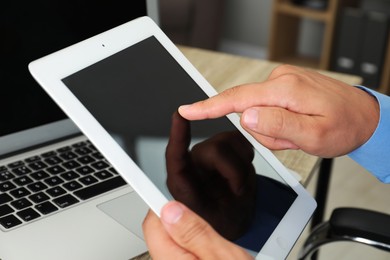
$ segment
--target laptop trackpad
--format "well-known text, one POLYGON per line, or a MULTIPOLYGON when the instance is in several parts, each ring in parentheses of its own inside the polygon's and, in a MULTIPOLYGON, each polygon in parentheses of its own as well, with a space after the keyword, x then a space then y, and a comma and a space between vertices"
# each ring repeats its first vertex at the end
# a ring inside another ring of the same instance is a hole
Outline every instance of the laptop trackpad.
POLYGON ((142 223, 145 216, 149 208, 145 202, 140 198, 136 192, 131 192, 124 195, 109 201, 101 204, 97 206, 98 208, 111 217, 127 229, 141 238, 144 239, 142 229, 142 223))

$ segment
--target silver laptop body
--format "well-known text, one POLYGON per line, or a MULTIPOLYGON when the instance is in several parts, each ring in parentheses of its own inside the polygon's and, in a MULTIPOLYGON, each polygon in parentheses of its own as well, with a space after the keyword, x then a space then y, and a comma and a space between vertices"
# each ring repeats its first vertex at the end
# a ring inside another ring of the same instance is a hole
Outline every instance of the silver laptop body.
POLYGON ((3 36, 1 71, 3 100, 1 107, 3 121, 0 131, 0 259, 7 260, 32 259, 128 259, 147 251, 143 240, 141 224, 148 207, 124 181, 78 129, 49 98, 32 78, 27 69, 27 64, 32 60, 60 49, 135 18, 147 14, 158 22, 157 0, 117 1, 93 1, 87 0, 62 3, 43 0, 26 3, 8 2, 0 11, 1 25, 3 36))

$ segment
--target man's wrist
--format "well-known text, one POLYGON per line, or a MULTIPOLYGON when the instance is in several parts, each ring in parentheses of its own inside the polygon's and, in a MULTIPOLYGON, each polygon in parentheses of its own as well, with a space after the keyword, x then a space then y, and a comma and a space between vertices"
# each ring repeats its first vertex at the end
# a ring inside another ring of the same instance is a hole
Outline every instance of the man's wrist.
POLYGON ((361 146, 350 153, 349 154, 350 157, 365 168, 374 175, 381 181, 386 183, 390 183, 390 172, 389 170, 390 162, 387 157, 390 153, 390 104, 390 97, 375 91, 362 86, 356 86, 359 88, 374 96, 378 101, 380 113, 379 114, 379 122, 372 136, 361 146))

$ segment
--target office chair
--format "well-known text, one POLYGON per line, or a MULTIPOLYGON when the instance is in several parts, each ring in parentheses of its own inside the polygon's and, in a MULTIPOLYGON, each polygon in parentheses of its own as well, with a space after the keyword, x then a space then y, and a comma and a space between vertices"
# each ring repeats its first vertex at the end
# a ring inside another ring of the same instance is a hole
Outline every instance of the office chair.
POLYGON ((332 213, 329 221, 317 225, 306 240, 299 254, 298 260, 312 259, 316 259, 316 251, 323 245, 334 242, 341 241, 348 241, 360 243, 390 252, 390 215, 365 209, 353 208, 336 208, 332 213))

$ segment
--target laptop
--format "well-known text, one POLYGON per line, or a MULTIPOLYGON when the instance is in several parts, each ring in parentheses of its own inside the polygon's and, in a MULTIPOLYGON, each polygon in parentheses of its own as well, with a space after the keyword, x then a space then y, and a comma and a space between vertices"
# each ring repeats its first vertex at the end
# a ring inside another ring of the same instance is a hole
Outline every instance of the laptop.
POLYGON ((315 209, 315 202, 310 195, 271 152, 253 139, 240 125, 239 115, 233 113, 225 117, 209 120, 187 121, 176 112, 180 105, 195 102, 216 94, 216 90, 210 85, 155 23, 148 17, 141 17, 29 63, 29 70, 37 81, 76 124, 113 167, 134 189, 153 211, 159 214, 162 206, 172 198, 182 201, 203 217, 221 234, 246 249, 259 259, 282 259, 286 257, 315 209))
POLYGON ((45 93, 29 74, 27 66, 30 61, 65 47, 138 17, 148 15, 158 23, 158 0, 107 1, 97 0, 57 1, 39 0, 26 2, 8 1, 3 4, 0 11, 1 53, 1 64, 0 73, 2 80, 1 91, 2 101, 0 105, 2 122, 0 131, 0 259, 7 260, 37 259, 129 259, 147 251, 143 238, 141 224, 148 207, 79 130, 45 93))

